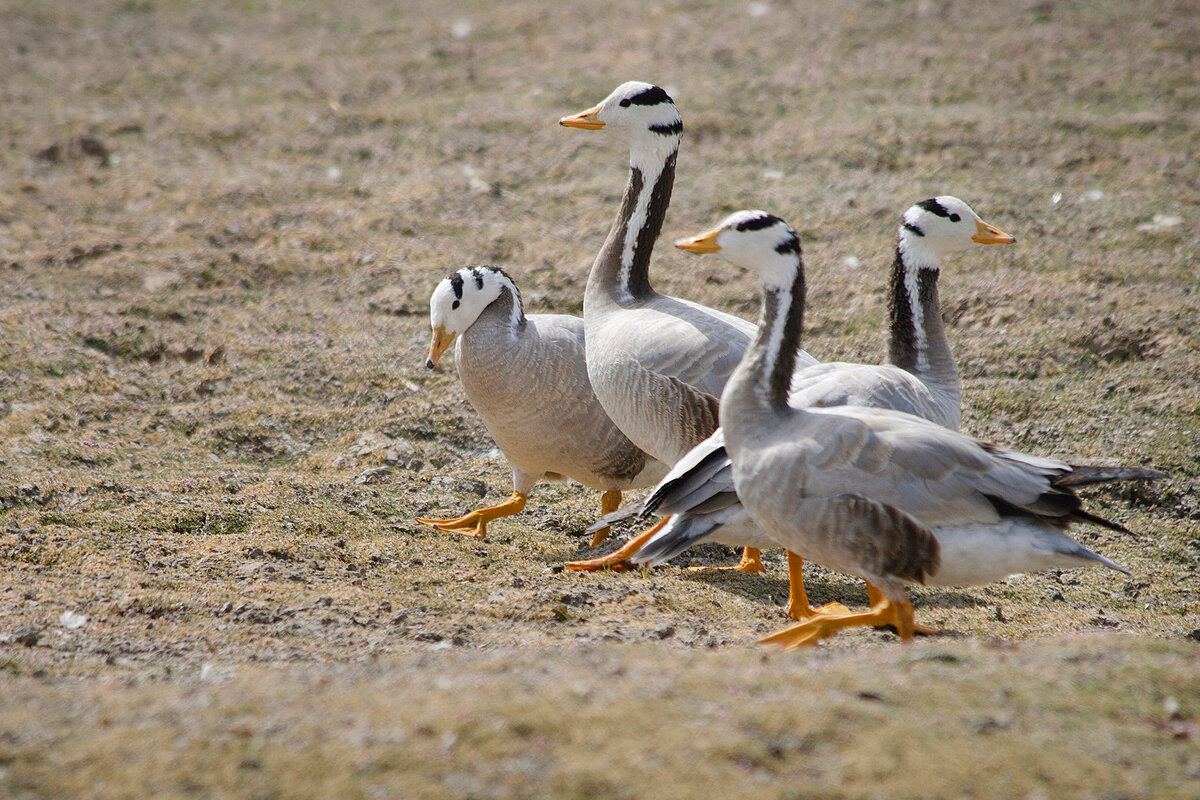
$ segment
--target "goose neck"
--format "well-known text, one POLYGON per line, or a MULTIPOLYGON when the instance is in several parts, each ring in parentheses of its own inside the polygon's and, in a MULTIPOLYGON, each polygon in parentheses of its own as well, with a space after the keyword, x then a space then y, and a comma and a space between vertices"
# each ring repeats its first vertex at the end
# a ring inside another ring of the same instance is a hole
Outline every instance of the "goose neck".
POLYGON ((802 337, 806 286, 802 264, 797 260, 797 268, 790 284, 765 283, 757 333, 734 376, 730 378, 729 387, 733 393, 752 391, 756 404, 777 411, 787 410, 792 377, 802 337))
POLYGON ((892 270, 889 303, 890 330, 889 359, 892 364, 920 376, 954 364, 941 317, 938 283, 941 268, 934 255, 902 231, 897 246, 892 270))
POLYGON ((603 246, 594 263, 589 278, 587 294, 593 298, 602 297, 623 304, 647 298, 653 294, 648 275, 649 263, 654 245, 662 229, 673 186, 677 151, 677 146, 656 157, 639 149, 631 150, 630 173, 620 209, 603 246))
POLYGON ((494 337, 499 334, 517 335, 527 324, 519 294, 513 285, 502 285, 495 300, 488 304, 468 329, 475 334, 494 337))

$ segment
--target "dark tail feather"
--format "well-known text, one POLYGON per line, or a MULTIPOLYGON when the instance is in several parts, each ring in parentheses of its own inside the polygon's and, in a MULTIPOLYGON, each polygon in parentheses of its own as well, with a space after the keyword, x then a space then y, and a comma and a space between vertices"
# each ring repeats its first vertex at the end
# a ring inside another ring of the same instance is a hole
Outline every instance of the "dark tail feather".
POLYGON ((728 457, 724 447, 719 447, 707 453, 698 462, 682 471, 683 464, 678 464, 644 501, 642 513, 643 517, 656 512, 662 504, 673 506, 701 487, 728 465, 728 457))
POLYGON ((583 532, 587 535, 594 535, 599 530, 624 521, 630 518, 640 515, 642 511, 642 503, 631 503, 601 517, 583 532))
POLYGON ((1133 531, 1120 524, 1086 511, 1081 508, 1076 510, 1069 516, 1072 520, 1080 522, 1086 522, 1118 532, 1130 535, 1134 535, 1133 531))
MULTIPOLYGON (((1053 480, 1053 484, 1056 488, 1065 489, 1073 494, 1073 490, 1079 487, 1116 482, 1135 481, 1152 481, 1167 478, 1167 474, 1157 470, 1146 468, 1123 466, 1112 467, 1088 465, 1072 465, 1072 471, 1053 480)), ((1086 511, 1081 507, 1077 507, 1068 516, 1075 521, 1089 523, 1128 535, 1134 534, 1125 526, 1086 511)))
POLYGON ((648 541, 631 559, 634 563, 655 566, 675 557, 693 545, 702 541, 711 533, 723 524, 711 515, 698 515, 681 514, 671 517, 664 528, 648 541))
MULTIPOLYGON (((686 509, 687 513, 699 515, 716 513, 740 504, 740 499, 735 491, 723 491, 712 495, 702 501, 694 503, 686 509)), ((681 510, 674 513, 683 513, 681 510)))
POLYGON ((1057 487, 1076 487, 1122 481, 1151 481, 1167 478, 1167 474, 1153 469, 1123 466, 1113 467, 1085 465, 1072 465, 1072 471, 1053 479, 1052 484, 1057 487))

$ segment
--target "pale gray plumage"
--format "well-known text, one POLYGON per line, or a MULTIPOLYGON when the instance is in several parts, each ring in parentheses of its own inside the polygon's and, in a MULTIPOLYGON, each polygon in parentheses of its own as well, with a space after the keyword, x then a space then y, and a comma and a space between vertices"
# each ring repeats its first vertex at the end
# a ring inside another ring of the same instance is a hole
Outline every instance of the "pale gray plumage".
MULTIPOLYGON (((957 431, 960 420, 961 386, 955 361, 941 319, 936 285, 942 256, 978 245, 1011 242, 1014 238, 983 223, 971 207, 956 197, 944 196, 923 201, 907 210, 898 229, 889 298, 889 355, 895 365, 872 365, 831 362, 801 368, 792 378, 789 404, 795 407, 866 406, 908 412, 957 431)), ((763 538, 748 515, 738 512, 738 503, 732 484, 732 471, 709 470, 715 480, 705 483, 685 473, 693 463, 729 462, 723 446, 720 430, 697 447, 698 457, 679 461, 645 502, 643 513, 676 514, 633 558, 634 563, 659 564, 702 540, 734 545, 763 538)))
POLYGON ((586 370, 584 324, 579 317, 551 314, 524 315, 517 287, 502 270, 490 266, 460 269, 440 283, 431 297, 431 326, 450 338, 457 334, 456 365, 465 393, 497 445, 512 466, 514 491, 527 495, 537 481, 570 478, 586 486, 606 491, 651 486, 667 468, 632 444, 607 417, 591 389, 586 370))
MULTIPOLYGON (((648 83, 632 82, 621 85, 597 106, 560 121, 567 126, 615 131, 630 143, 630 176, 620 209, 590 273, 584 299, 589 375, 598 400, 622 432, 645 451, 667 464, 673 464, 718 427, 718 396, 755 332, 753 324, 715 309, 655 292, 648 281, 649 259, 669 203, 683 123, 667 92, 648 83)), ((806 354, 801 357, 812 364, 816 361, 806 354)))
MULTIPOLYGON (((896 603, 907 603, 904 582, 917 581, 933 585, 968 585, 990 582, 1017 572, 1095 564, 1121 569, 1068 537, 1064 531, 1075 520, 1102 521, 1085 512, 1070 486, 1072 467, 1058 460, 1024 454, 989 445, 910 414, 870 407, 796 408, 786 403, 793 370, 792 354, 799 343, 803 322, 804 273, 798 245, 790 247, 796 235, 783 221, 761 212, 738 212, 720 225, 714 239, 724 259, 762 272, 764 295, 758 335, 723 393, 721 419, 739 496, 751 517, 777 542, 807 559, 865 578, 896 603), (773 221, 747 230, 737 229, 747 218, 773 221)), ((1160 473, 1132 468, 1124 474, 1145 478, 1161 477, 1160 473)))

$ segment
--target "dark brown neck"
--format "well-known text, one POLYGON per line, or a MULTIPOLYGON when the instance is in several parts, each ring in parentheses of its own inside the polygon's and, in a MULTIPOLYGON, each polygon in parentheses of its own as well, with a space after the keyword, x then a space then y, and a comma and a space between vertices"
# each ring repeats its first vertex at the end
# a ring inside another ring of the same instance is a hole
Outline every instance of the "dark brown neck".
POLYGON ((935 267, 915 267, 906 263, 903 253, 898 246, 892 268, 889 303, 890 338, 889 343, 889 363, 923 377, 931 373, 957 372, 941 316, 938 284, 939 270, 935 267))
POLYGON ((757 333, 749 349, 753 359, 748 356, 745 361, 750 364, 751 377, 760 395, 773 410, 787 409, 793 371, 801 344, 806 290, 804 272, 802 264, 796 273, 792 286, 788 288, 765 286, 757 333))
POLYGON ((651 177, 651 183, 647 185, 646 176, 639 167, 631 166, 629 179, 620 209, 603 246, 593 265, 588 286, 589 292, 600 291, 609 297, 623 301, 646 299, 654 294, 648 276, 650 257, 663 225, 673 186, 677 151, 671 152, 658 174, 651 177))

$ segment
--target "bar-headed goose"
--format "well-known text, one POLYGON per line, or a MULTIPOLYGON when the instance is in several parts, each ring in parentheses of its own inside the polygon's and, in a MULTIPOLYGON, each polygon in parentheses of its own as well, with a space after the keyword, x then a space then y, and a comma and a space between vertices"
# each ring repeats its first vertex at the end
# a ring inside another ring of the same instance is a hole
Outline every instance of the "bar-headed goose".
MULTIPOLYGON (((588 276, 584 300, 588 374, 599 401, 618 428, 639 447, 667 465, 672 465, 717 429, 719 395, 753 335, 755 326, 747 321, 693 302, 657 293, 650 284, 648 270, 652 249, 661 231, 672 189, 683 124, 674 102, 663 88, 642 82, 626 82, 596 106, 560 120, 562 126, 615 132, 629 142, 629 178, 620 209, 588 276)), ((607 558, 569 564, 572 569, 596 569, 619 564, 645 540, 646 533, 607 558)), ((757 553, 746 553, 740 569, 762 570, 757 553)), ((799 354, 800 360, 816 363, 808 354, 799 354)))
MULTIPOLYGON (((573 316, 544 314, 524 315, 518 287, 500 267, 478 266, 456 270, 438 284, 430 298, 432 338, 426 366, 432 369, 457 336, 455 357, 458 373, 467 397, 483 420, 486 428, 513 468, 513 493, 504 503, 451 519, 418 519, 425 524, 483 539, 488 521, 521 512, 531 489, 540 480, 573 479, 586 486, 604 491, 601 504, 603 514, 618 507, 622 490, 652 485, 667 468, 634 445, 607 417, 591 389, 586 367, 583 320, 573 316)), ((602 541, 607 529, 597 530, 594 545, 602 541)))
MULTIPOLYGON (((868 406, 908 412, 957 431, 960 421, 961 386, 957 368, 941 319, 937 282, 943 257, 972 247, 1014 242, 1014 237, 981 220, 968 203, 948 195, 920 201, 905 211, 898 229, 889 285, 889 366, 830 362, 802 368, 793 376, 789 404, 796 407, 868 406)), ((737 499, 722 430, 718 431, 678 463, 643 504, 642 514, 672 515, 668 522, 631 559, 634 563, 656 565, 701 542, 714 541, 738 547, 761 542, 763 536, 737 499)), ((801 579, 801 558, 789 552, 790 596, 788 613, 800 620, 812 615, 801 579)), ((706 245, 685 240, 677 247, 704 252, 706 245)), ((878 598, 872 587, 868 587, 872 601, 878 598)))
POLYGON ((1073 487, 1106 481, 1159 478, 1163 474, 1140 468, 1073 467, 1058 460, 1027 455, 978 441, 916 416, 892 410, 854 406, 815 408, 788 404, 803 322, 805 279, 798 236, 784 221, 759 210, 734 213, 715 229, 689 240, 694 251, 720 253, 728 262, 760 271, 764 292, 757 335, 722 394, 721 420, 738 494, 748 513, 767 535, 791 551, 831 568, 860 576, 879 589, 879 598, 865 614, 819 615, 762 641, 787 648, 809 644, 852 625, 894 625, 903 640, 911 640, 914 628, 913 611, 904 586, 910 581, 939 586, 979 585, 1025 571, 1098 565, 1125 570, 1066 535, 1071 522, 1088 521, 1118 530, 1123 527, 1086 512, 1073 487))

